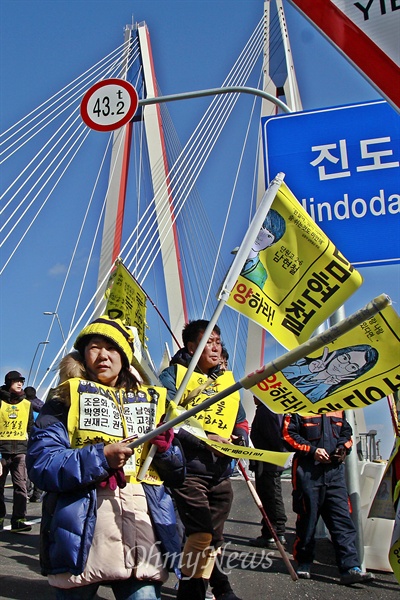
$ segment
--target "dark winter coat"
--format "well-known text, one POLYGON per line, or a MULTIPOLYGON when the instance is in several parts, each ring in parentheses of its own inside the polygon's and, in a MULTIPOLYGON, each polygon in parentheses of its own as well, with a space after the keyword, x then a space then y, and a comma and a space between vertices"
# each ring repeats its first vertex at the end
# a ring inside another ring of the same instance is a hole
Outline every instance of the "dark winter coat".
MULTIPOLYGON (((282 452, 286 451, 282 436, 282 431, 283 415, 274 413, 270 409, 260 402, 257 406, 254 418, 251 427, 250 438, 255 448, 269 451, 282 452)), ((269 463, 262 463, 262 467, 264 471, 277 471, 281 472, 285 468, 269 463)))

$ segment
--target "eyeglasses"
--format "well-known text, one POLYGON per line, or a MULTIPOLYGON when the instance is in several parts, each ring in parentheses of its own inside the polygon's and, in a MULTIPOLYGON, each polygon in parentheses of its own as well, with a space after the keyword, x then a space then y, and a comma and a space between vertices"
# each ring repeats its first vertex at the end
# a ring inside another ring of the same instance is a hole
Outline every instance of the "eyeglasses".
POLYGON ((345 353, 346 354, 339 355, 337 358, 339 362, 340 363, 344 365, 345 365, 345 370, 350 373, 354 373, 355 372, 359 369, 360 365, 359 364, 350 362, 351 358, 350 355, 345 353))
POLYGON ((14 379, 10 381, 15 382, 19 382, 24 383, 25 381, 25 379, 24 378, 20 378, 18 379, 14 379))

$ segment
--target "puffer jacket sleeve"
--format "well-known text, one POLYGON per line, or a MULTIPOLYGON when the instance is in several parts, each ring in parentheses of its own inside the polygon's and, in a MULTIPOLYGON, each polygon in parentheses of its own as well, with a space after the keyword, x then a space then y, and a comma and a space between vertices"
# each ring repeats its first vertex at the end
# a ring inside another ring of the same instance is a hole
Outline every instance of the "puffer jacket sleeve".
POLYGON ((176 395, 177 390, 176 385, 176 365, 171 365, 165 369, 160 373, 159 378, 162 384, 167 390, 167 396, 169 400, 173 400, 176 395))
POLYGON ((29 440, 26 460, 29 478, 38 488, 47 492, 70 492, 88 486, 104 479, 108 476, 108 464, 103 451, 103 444, 90 445, 77 449, 71 449, 66 428, 62 422, 58 421, 51 424, 44 429, 33 426, 29 440))
POLYGON ((250 445, 249 444, 249 424, 247 420, 245 411, 241 401, 240 401, 235 425, 232 434, 236 436, 242 436, 243 439, 246 446, 250 445))
POLYGON ((166 452, 160 453, 156 453, 153 460, 157 471, 159 475, 165 484, 167 486, 171 488, 179 487, 183 482, 185 478, 186 472, 185 457, 180 443, 175 436, 170 447, 166 452))
POLYGON ((176 575, 180 578, 180 572, 179 565, 182 542, 179 535, 173 502, 171 497, 164 485, 158 486, 156 485, 142 484, 146 497, 150 515, 155 531, 157 538, 161 544, 161 549, 163 553, 167 568, 175 571, 176 575))

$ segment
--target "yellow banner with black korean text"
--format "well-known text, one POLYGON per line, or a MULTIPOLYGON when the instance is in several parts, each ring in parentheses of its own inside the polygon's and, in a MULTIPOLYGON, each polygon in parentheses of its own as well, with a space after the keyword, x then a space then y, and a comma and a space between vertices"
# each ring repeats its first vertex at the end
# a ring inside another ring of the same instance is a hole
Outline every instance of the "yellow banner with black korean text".
POLYGON ((256 449, 256 448, 244 446, 237 446, 233 444, 224 444, 207 439, 203 439, 211 449, 215 449, 229 457, 236 459, 240 459, 255 460, 270 463, 284 468, 287 465, 292 453, 288 452, 279 452, 256 449))
MULTIPOLYGON (((257 449, 252 447, 221 443, 209 439, 199 421, 194 417, 190 417, 182 421, 179 426, 206 443, 211 448, 234 459, 240 459, 257 460, 262 462, 266 462, 283 467, 287 464, 292 453, 288 452, 277 452, 257 449)), ((170 420, 185 412, 185 408, 178 406, 171 400, 169 407, 167 418, 170 420)))
POLYGON ((313 332, 358 289, 362 282, 362 277, 346 259, 306 212, 286 184, 282 183, 253 245, 247 259, 227 302, 230 307, 243 314, 271 333, 285 348, 292 349, 310 338, 313 332))
POLYGON ((146 295, 120 260, 118 260, 115 267, 110 276, 105 294, 107 300, 106 313, 112 318, 120 318, 125 325, 136 327, 141 344, 145 347, 146 333, 146 295))
POLYGON ((319 414, 332 411, 362 408, 400 390, 400 319, 392 306, 388 306, 373 317, 327 345, 322 349, 303 358, 262 381, 250 388, 251 392, 275 413, 286 413, 319 414))
MULTIPOLYGON (((120 388, 116 388, 78 378, 72 378, 60 385, 68 391, 71 401, 68 417, 67 427, 71 446, 76 449, 90 443, 115 443, 134 435, 138 437, 156 428, 166 410, 166 391, 164 387, 140 385, 137 390, 127 392, 120 388)), ((136 448, 134 453, 124 466, 124 471, 130 482, 135 482, 137 474, 146 457, 151 444, 147 442, 136 448)), ((145 483, 160 484, 161 480, 152 466, 146 474, 145 483)))

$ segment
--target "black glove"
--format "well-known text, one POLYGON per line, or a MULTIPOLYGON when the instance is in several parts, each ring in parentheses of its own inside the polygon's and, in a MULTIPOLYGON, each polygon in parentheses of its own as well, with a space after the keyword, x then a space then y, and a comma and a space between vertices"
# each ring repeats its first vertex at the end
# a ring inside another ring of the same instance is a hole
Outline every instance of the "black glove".
POLYGON ((343 463, 346 457, 347 453, 345 448, 343 447, 338 447, 330 456, 331 462, 339 464, 343 463))
POLYGON ((240 435, 236 436, 234 435, 233 434, 231 439, 233 444, 235 445, 242 446, 246 446, 246 441, 244 437, 245 436, 240 435))

